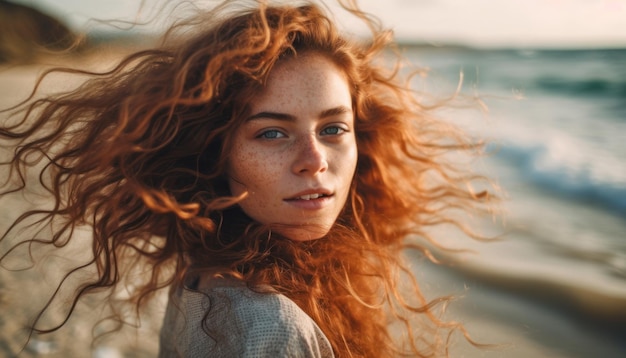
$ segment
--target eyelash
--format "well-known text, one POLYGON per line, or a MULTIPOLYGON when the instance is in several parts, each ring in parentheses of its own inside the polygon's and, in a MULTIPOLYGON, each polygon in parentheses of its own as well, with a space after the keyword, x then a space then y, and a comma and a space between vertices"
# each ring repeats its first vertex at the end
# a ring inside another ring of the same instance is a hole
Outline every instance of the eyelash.
POLYGON ((335 133, 327 133, 324 135, 340 135, 346 132, 347 132, 347 130, 339 126, 331 126, 324 128, 321 132, 323 133, 330 129, 335 129, 338 131, 335 133))
POLYGON ((284 137, 286 137, 286 135, 281 132, 280 131, 275 129, 270 129, 272 130, 267 130, 258 135, 257 138, 264 139, 268 139, 268 140, 281 138, 283 138, 277 135, 275 136, 268 136, 269 133, 274 133, 282 135, 284 137))

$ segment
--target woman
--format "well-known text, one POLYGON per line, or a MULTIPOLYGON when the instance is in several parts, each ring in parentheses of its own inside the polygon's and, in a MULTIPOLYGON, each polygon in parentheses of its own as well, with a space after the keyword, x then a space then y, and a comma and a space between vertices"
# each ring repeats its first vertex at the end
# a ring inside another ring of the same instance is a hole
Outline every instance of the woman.
MULTIPOLYGON (((129 55, 112 72, 96 74, 76 91, 33 102, 24 107, 23 120, 1 128, 2 141, 15 147, 15 155, 9 163, 14 178, 25 177, 36 156, 47 160, 47 165, 38 167, 41 182, 55 198, 54 208, 25 213, 15 224, 35 218, 56 228, 47 244, 62 246, 71 241, 74 230, 86 225, 92 228, 93 261, 81 268, 93 277, 77 289, 74 302, 93 292, 131 286, 127 302, 141 308, 158 289, 171 288, 160 340, 160 356, 268 356, 337 357, 431 356, 445 353, 449 332, 463 327, 441 321, 434 312, 435 302, 427 302, 401 256, 406 247, 429 252, 409 236, 433 241, 427 233, 434 224, 457 223, 448 211, 477 207, 487 202, 487 193, 474 193, 468 183, 472 177, 443 162, 445 152, 474 150, 457 132, 432 118, 394 71, 377 66, 383 51, 391 45, 388 34, 356 9, 351 10, 371 26, 373 35, 369 44, 344 38, 318 5, 270 6, 261 3, 249 9, 230 9, 228 3, 173 29, 181 33, 159 47, 129 55)), ((51 329, 41 330, 34 320, 33 332, 58 330, 64 322, 51 329)), ((28 189, 7 185, 5 192, 28 189)))

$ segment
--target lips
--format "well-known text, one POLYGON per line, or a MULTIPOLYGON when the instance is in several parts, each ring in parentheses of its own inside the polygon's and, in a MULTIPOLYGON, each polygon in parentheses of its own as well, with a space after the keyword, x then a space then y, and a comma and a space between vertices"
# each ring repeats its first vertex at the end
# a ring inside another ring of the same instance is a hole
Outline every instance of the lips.
POLYGON ((291 199, 292 200, 310 200, 317 199, 322 197, 326 197, 327 195, 319 193, 315 193, 317 194, 308 194, 304 195, 291 199))
POLYGON ((332 201, 334 194, 331 190, 323 188, 318 188, 314 189, 311 189, 300 192, 284 200, 289 205, 300 210, 315 211, 326 208, 332 201))
POLYGON ((321 210, 328 207, 332 202, 333 194, 329 193, 323 193, 315 192, 317 193, 300 194, 288 199, 285 199, 284 202, 293 207, 299 210, 310 211, 314 211, 321 210))
POLYGON ((290 201, 303 200, 308 201, 322 198, 326 198, 332 196, 332 191, 325 189, 315 189, 311 190, 307 190, 299 193, 289 198, 285 199, 286 201, 290 201))

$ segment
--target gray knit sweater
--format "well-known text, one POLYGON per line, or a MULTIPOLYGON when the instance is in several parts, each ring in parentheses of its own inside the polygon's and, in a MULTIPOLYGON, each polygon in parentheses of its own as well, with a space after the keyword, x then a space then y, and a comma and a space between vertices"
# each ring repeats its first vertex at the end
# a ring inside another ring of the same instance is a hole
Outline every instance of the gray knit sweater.
POLYGON ((199 292, 181 289, 172 296, 169 302, 160 336, 160 358, 171 357, 269 357, 273 358, 286 357, 334 357, 329 341, 314 321, 291 300, 279 293, 258 293, 248 289, 245 285, 226 280, 211 287, 200 288, 199 292))

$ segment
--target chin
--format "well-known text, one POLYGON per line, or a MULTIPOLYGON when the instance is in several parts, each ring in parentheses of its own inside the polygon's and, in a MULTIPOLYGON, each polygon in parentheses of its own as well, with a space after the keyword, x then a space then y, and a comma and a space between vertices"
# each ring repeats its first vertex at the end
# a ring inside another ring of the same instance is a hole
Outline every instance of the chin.
POLYGON ((274 230, 283 236, 289 239, 296 241, 310 241, 319 239, 325 236, 329 231, 331 227, 292 227, 290 228, 282 227, 280 228, 275 228, 274 230))

